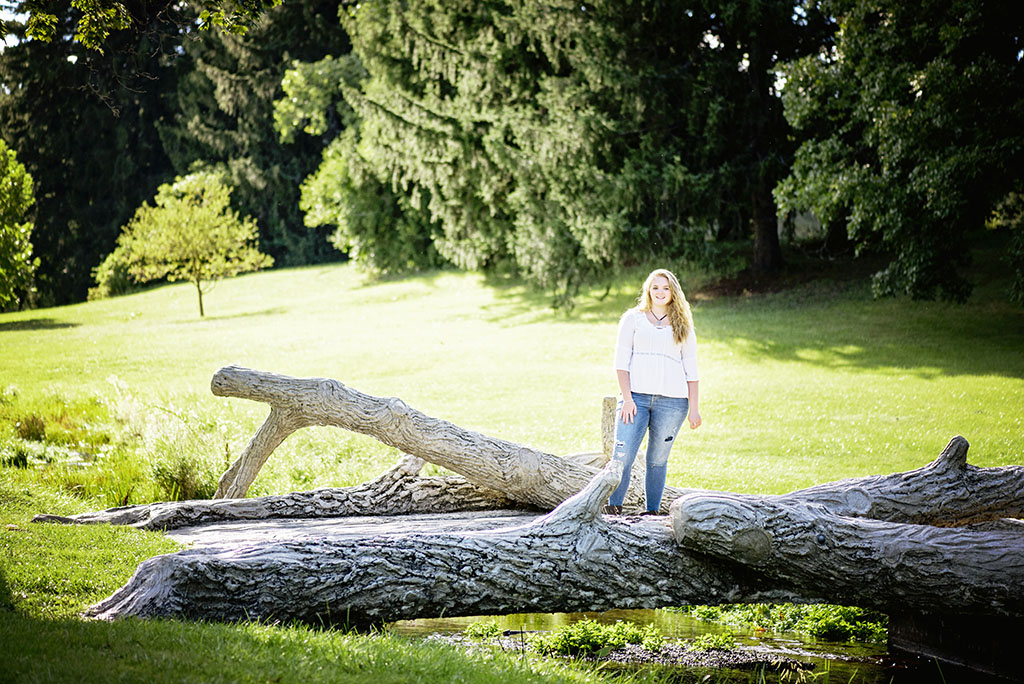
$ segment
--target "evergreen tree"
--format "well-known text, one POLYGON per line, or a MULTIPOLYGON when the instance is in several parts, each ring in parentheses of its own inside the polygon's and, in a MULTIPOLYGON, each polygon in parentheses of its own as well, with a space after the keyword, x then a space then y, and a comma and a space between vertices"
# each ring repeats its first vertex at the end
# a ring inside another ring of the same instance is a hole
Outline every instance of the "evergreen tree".
POLYGON ((33 246, 40 263, 35 275, 38 304, 61 304, 84 299, 91 280, 90 271, 112 250, 120 227, 142 201, 149 198, 171 170, 155 127, 168 115, 162 92, 173 90, 176 77, 177 28, 143 3, 131 2, 124 4, 139 21, 139 31, 121 32, 108 37, 104 53, 89 50, 73 40, 74 15, 70 2, 59 2, 57 36, 50 42, 26 39, 25 27, 17 22, 7 22, 13 38, 0 55, 0 135, 14 151, 36 182, 36 202, 28 217, 34 225, 33 246))
POLYGON ((273 101, 281 96, 280 82, 289 64, 294 60, 313 61, 330 54, 341 55, 349 51, 347 38, 338 21, 339 0, 294 0, 267 11, 255 25, 242 35, 216 31, 203 32, 183 45, 191 69, 175 93, 180 111, 172 124, 161 128, 164 144, 179 174, 187 173, 197 165, 213 167, 226 175, 235 189, 232 200, 238 211, 255 217, 261 229, 261 245, 282 265, 308 264, 332 256, 324 231, 305 228, 299 208, 299 183, 317 167, 324 146, 338 131, 333 129, 320 136, 304 136, 282 143, 274 127, 273 101))
POLYGON ((775 269, 781 262, 771 189, 784 172, 790 150, 771 71, 777 60, 810 49, 820 21, 811 22, 790 3, 740 1, 683 11, 672 1, 576 2, 385 0, 356 6, 342 18, 369 76, 359 89, 345 88, 345 96, 363 119, 359 155, 397 190, 426 207, 437 226, 435 244, 443 257, 463 267, 488 267, 509 260, 533 281, 570 298, 580 282, 626 263, 707 255, 707 239, 757 236, 753 267, 775 269))
MULTIPOLYGON (((785 113, 803 139, 791 174, 775 191, 784 208, 813 210, 822 221, 842 226, 859 249, 882 249, 893 256, 889 266, 874 277, 877 294, 905 293, 917 298, 966 299, 972 289, 961 270, 969 262, 971 235, 980 230, 1001 202, 1010 207, 1021 189, 1024 160, 1024 66, 1021 49, 1022 21, 1014 4, 979 0, 828 0, 822 7, 837 19, 834 48, 795 61, 786 68, 785 113)), ((1020 264, 1022 239, 1011 241, 1020 264)))
POLYGON ((306 225, 312 227, 335 226, 330 242, 363 267, 378 272, 397 272, 437 266, 441 262, 432 241, 432 227, 423 206, 413 206, 408 194, 394 191, 386 178, 382 178, 360 155, 361 120, 341 96, 342 88, 358 88, 366 74, 357 56, 350 54, 337 59, 329 57, 314 63, 295 63, 283 80, 284 97, 275 103, 275 120, 283 140, 290 141, 301 133, 320 137, 330 131, 342 131, 326 148, 319 168, 302 183, 300 204, 306 225))

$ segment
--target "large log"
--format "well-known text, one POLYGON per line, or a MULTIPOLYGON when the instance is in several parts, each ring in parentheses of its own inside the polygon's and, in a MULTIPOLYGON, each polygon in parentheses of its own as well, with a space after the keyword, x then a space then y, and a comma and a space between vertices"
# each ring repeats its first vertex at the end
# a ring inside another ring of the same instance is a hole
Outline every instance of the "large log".
POLYGON ((966 463, 968 443, 956 436, 934 462, 914 471, 831 482, 779 496, 760 496, 668 488, 664 499, 672 518, 603 518, 598 512, 620 476, 617 462, 598 472, 578 459, 565 459, 470 431, 412 410, 399 400, 370 397, 330 380, 305 380, 228 367, 213 377, 214 393, 270 403, 271 415, 221 483, 227 493, 244 493, 259 467, 289 432, 304 425, 333 425, 359 431, 465 476, 461 478, 418 478, 421 461, 412 458, 377 480, 359 487, 257 499, 153 505, 80 516, 70 522, 112 521, 146 527, 166 527, 203 521, 459 509, 507 498, 545 509, 568 497, 554 512, 528 525, 495 530, 312 538, 190 550, 145 561, 127 585, 93 609, 96 616, 184 616, 207 619, 269 618, 361 623, 418 617, 537 611, 576 611, 762 601, 842 602, 906 614, 1024 617, 1024 523, 1024 467, 977 468, 966 463), (580 482, 590 484, 569 499, 580 482))
POLYGON ((797 502, 787 503, 721 493, 684 496, 673 503, 671 519, 676 539, 686 548, 751 570, 804 595, 820 593, 826 587, 831 602, 873 608, 886 613, 904 610, 911 605, 921 612, 947 612, 954 605, 956 612, 1024 616, 1024 525, 1019 521, 980 528, 954 528, 838 516, 820 504, 797 502))
POLYGON ((308 519, 376 515, 384 516, 516 508, 516 503, 494 490, 472 484, 460 477, 419 477, 424 461, 406 454, 395 467, 370 482, 346 488, 324 488, 311 491, 242 499, 192 500, 120 507, 68 516, 42 514, 34 517, 32 522, 51 522, 75 524, 116 524, 151 530, 169 530, 189 526, 236 520, 308 519))
MULTIPOLYGON (((612 462, 581 493, 530 525, 493 531, 398 535, 253 544, 240 547, 194 549, 145 561, 127 585, 94 609, 93 614, 107 619, 126 615, 232 619, 251 617, 359 623, 444 615, 501 614, 528 611, 568 612, 622 608, 653 608, 674 605, 777 601, 846 603, 879 609, 949 614, 952 599, 957 614, 1024 616, 1024 523, 1006 519, 957 528, 888 522, 838 515, 816 500, 826 488, 817 487, 780 497, 759 497, 694 491, 673 503, 671 518, 603 517, 598 512, 618 480, 620 464, 612 462)), ((874 496, 887 498, 893 493, 879 483, 899 484, 905 479, 894 476, 875 482, 874 496)), ((1024 468, 998 469, 1024 480, 1024 468)), ((986 507, 994 516, 1000 509, 992 502, 986 507)))
MULTIPOLYGON (((221 478, 216 498, 239 498, 244 496, 259 470, 279 444, 295 430, 312 425, 330 425, 370 435, 386 444, 462 475, 472 484, 499 491, 512 500, 549 511, 583 488, 596 474, 597 468, 515 443, 481 434, 424 414, 410 407, 396 397, 382 398, 362 393, 335 380, 315 378, 297 378, 231 366, 218 370, 211 382, 211 391, 218 396, 242 398, 270 404, 270 414, 238 459, 221 478)), ((641 487, 632 487, 626 504, 639 508, 644 500, 641 487)), ((673 493, 667 491, 663 511, 667 512, 673 493)))
POLYGON ((254 544, 242 547, 193 549, 146 560, 127 584, 89 612, 104 619, 127 616, 235 620, 259 618, 328 623, 364 624, 418 617, 602 610, 613 608, 650 608, 691 603, 795 600, 802 597, 746 574, 732 572, 701 554, 682 551, 673 537, 666 517, 604 519, 599 512, 620 478, 620 464, 612 463, 595 477, 586 489, 545 516, 528 525, 493 531, 439 534, 425 533, 254 544))
MULTIPOLYGON (((474 432, 414 410, 397 398, 381 398, 361 393, 335 380, 296 378, 232 366, 219 369, 210 383, 214 394, 263 402, 271 406, 270 414, 237 461, 222 477, 217 497, 242 497, 273 450, 294 430, 311 425, 331 425, 371 435, 386 444, 458 473, 477 486, 500 491, 511 500, 549 510, 579 491, 598 472, 593 464, 603 462, 608 457, 591 460, 562 458, 532 448, 474 432)), ((956 436, 932 464, 911 472, 842 480, 775 497, 781 503, 801 501, 821 503, 839 515, 912 523, 951 525, 1024 515, 1024 479, 1019 466, 983 469, 966 464, 968 442, 956 436), (942 501, 938 508, 926 504, 931 501, 942 501)), ((638 457, 626 508, 642 507, 642 459, 638 457)), ((701 490, 666 487, 661 510, 666 514, 675 499, 701 490)), ((606 398, 602 421, 609 422, 614 404, 606 398)), ((611 425, 603 425, 606 455, 611 425)))

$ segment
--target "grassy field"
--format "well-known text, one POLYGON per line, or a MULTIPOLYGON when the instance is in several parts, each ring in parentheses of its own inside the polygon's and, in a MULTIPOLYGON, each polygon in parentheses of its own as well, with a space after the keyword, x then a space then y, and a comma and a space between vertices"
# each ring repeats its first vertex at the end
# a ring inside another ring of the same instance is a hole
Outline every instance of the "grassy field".
MULTIPOLYGON (((609 290, 584 293, 571 315, 550 311, 546 299, 516 284, 472 274, 437 272, 397 280, 369 281, 345 264, 253 274, 220 283, 205 299, 208 316, 200 319, 191 285, 163 286, 125 297, 59 308, 0 314, 0 632, 20 646, 0 655, 0 681, 82 681, 72 663, 78 648, 89 654, 89 667, 126 681, 161 680, 153 674, 165 667, 174 681, 294 681, 334 670, 339 680, 432 681, 431 670, 453 668, 467 681, 597 681, 592 673, 503 658, 463 661, 443 648, 406 644, 392 637, 360 638, 293 627, 188 625, 176 623, 89 624, 75 619, 81 609, 124 583, 139 560, 174 547, 160 535, 104 528, 56 528, 28 523, 35 512, 64 513, 208 492, 229 460, 235 459, 267 413, 264 405, 210 395, 210 377, 230 363, 297 376, 332 377, 369 394, 400 397, 413 407, 472 429, 560 454, 600 449, 600 399, 617 391, 611 361, 617 318, 633 301, 642 273, 620 279, 609 290), (251 653, 266 674, 235 676, 241 659, 220 653, 251 653), (401 675, 384 677, 377 664, 396 659, 401 675), (187 663, 198 653, 209 655, 210 673, 187 663), (41 640, 57 646, 45 653, 31 645, 41 640)), ((999 282, 986 280, 967 306, 871 299, 863 282, 836 275, 769 294, 717 295, 701 275, 681 274, 693 304, 698 335, 704 427, 682 435, 670 461, 669 484, 774 494, 838 478, 913 469, 931 461, 954 434, 971 441, 970 463, 987 466, 1024 462, 1024 313, 991 295, 999 282)), ((324 427, 293 434, 272 456, 249 493, 263 494, 360 483, 391 466, 398 454, 368 438, 324 427)))
MULTIPOLYGON (((369 394, 400 397, 425 413, 489 434, 559 454, 600 449, 599 414, 601 397, 616 393, 611 356, 617 318, 635 296, 636 281, 620 282, 603 301, 590 293, 569 316, 549 310, 544 299, 513 285, 487 282, 478 275, 440 272, 396 281, 368 283, 350 266, 339 265, 250 275, 221 283, 208 299, 209 316, 200 320, 189 285, 166 286, 123 298, 0 316, 0 382, 8 402, 0 442, 26 413, 38 413, 57 429, 45 415, 76 406, 94 426, 113 415, 140 437, 126 460, 149 465, 185 445, 214 472, 236 457, 267 413, 263 404, 212 397, 209 380, 220 366, 235 364, 292 375, 332 377, 369 394)), ((962 306, 869 299, 863 286, 832 282, 803 285, 778 294, 731 297, 693 296, 699 344, 703 428, 683 434, 670 462, 669 482, 676 485, 777 493, 832 479, 918 467, 931 460, 954 434, 971 441, 970 461, 979 465, 1019 462, 1024 448, 1024 313, 988 300, 962 306)), ((256 494, 358 482, 389 467, 396 455, 370 439, 332 429, 310 429, 292 436, 274 455, 253 487, 256 494)), ((114 450, 118 439, 113 427, 107 431, 114 450)), ((111 490, 108 502, 125 495, 111 490)))

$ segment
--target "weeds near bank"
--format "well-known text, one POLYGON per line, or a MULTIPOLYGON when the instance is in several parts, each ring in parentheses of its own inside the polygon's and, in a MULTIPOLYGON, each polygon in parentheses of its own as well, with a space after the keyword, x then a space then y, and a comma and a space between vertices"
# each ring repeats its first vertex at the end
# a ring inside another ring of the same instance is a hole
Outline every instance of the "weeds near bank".
POLYGON ((885 643, 887 636, 887 616, 878 612, 856 607, 821 604, 810 605, 788 604, 735 604, 719 606, 695 606, 677 609, 698 619, 745 628, 761 629, 776 632, 792 631, 828 641, 855 641, 873 643, 885 643))
POLYGON ((544 656, 558 655, 573 657, 582 657, 605 654, 630 644, 638 644, 651 651, 659 651, 664 641, 662 634, 654 625, 641 626, 631 622, 618 621, 613 624, 602 624, 589 619, 584 619, 559 628, 545 634, 532 637, 529 641, 532 648, 544 656))
POLYGON ((692 640, 687 646, 688 650, 703 652, 713 650, 729 650, 736 647, 736 643, 734 635, 730 632, 716 634, 704 634, 692 640))
POLYGON ((492 620, 487 622, 476 622, 469 625, 463 632, 466 637, 476 641, 482 641, 494 639, 502 635, 504 630, 498 625, 496 621, 492 620))

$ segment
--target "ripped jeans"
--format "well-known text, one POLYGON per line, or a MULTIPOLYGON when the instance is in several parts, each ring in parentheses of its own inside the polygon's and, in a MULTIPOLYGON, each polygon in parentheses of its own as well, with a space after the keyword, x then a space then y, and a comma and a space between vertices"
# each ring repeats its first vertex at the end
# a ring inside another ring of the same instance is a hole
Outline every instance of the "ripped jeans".
POLYGON ((619 486, 610 496, 609 505, 622 506, 630 482, 632 466, 645 434, 649 432, 646 456, 645 490, 647 511, 659 510, 666 479, 667 463, 671 448, 683 422, 688 414, 688 399, 683 397, 672 397, 632 392, 632 398, 638 409, 632 423, 626 424, 621 420, 622 400, 618 405, 615 439, 613 458, 623 462, 624 469, 619 486))

